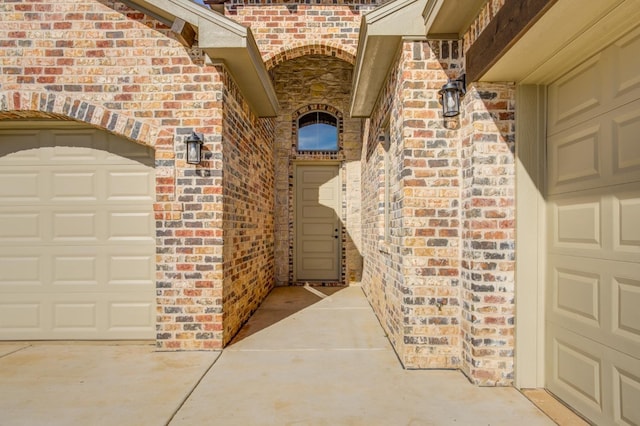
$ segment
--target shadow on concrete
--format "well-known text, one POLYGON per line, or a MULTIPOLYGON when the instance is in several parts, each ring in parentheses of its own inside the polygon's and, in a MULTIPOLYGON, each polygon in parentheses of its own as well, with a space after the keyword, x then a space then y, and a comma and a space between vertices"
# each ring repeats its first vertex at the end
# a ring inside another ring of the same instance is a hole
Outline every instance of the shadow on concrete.
POLYGON ((233 347, 233 345, 254 334, 316 303, 320 302, 323 298, 333 295, 347 287, 325 287, 292 286, 288 287, 274 287, 258 309, 236 335, 227 347, 233 347))

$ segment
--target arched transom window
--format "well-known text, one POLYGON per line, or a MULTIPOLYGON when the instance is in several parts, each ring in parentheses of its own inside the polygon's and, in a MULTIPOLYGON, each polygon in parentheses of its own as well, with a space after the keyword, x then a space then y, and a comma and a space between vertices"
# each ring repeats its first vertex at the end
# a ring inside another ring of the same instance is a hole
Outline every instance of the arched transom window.
POLYGON ((311 111, 301 116, 298 120, 298 140, 297 147, 298 151, 337 152, 339 147, 338 140, 338 119, 331 114, 321 111, 311 111))

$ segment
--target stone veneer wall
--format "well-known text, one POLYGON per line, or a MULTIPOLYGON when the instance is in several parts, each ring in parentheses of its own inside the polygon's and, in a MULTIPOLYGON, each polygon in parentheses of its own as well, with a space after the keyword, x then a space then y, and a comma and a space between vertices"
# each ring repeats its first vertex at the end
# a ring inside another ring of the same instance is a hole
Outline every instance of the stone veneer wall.
MULTIPOLYGON (((230 99, 224 90, 234 90, 224 67, 206 65, 199 49, 187 49, 171 37, 167 28, 154 20, 115 1, 63 0, 54 2, 4 2, 0 4, 2 23, 0 27, 0 119, 47 117, 80 121, 155 148, 156 160, 155 214, 156 220, 157 347, 162 350, 219 349, 246 314, 230 310, 227 314, 228 329, 223 333, 223 258, 224 236, 223 215, 224 203, 234 202, 235 193, 228 191, 223 199, 222 180, 224 146, 259 136, 261 146, 268 140, 269 124, 256 129, 248 129, 242 122, 231 119, 236 113, 225 114, 222 99, 230 99), (205 135, 205 159, 200 166, 186 165, 184 140, 193 129, 205 135)), ((230 303, 238 296, 249 310, 272 284, 270 274, 264 273, 252 296, 234 288, 224 303, 230 303)), ((250 220, 257 216, 262 217, 264 250, 268 248, 271 235, 268 205, 263 194, 260 205, 265 211, 251 214, 250 220)), ((234 95, 243 120, 255 122, 241 96, 234 95)), ((246 273, 246 262, 228 262, 226 272, 232 273, 237 266, 241 275, 246 273)), ((253 271, 270 264, 263 251, 257 254, 253 271)))
POLYGON ((405 368, 456 368, 460 366, 460 305, 459 301, 460 193, 461 186, 458 131, 442 120, 437 92, 446 81, 448 74, 457 74, 461 59, 458 41, 405 41, 393 67, 393 71, 367 125, 365 146, 363 152, 363 207, 363 241, 365 265, 363 285, 405 368), (384 179, 382 149, 378 143, 386 119, 390 122, 392 170, 391 238, 384 243, 383 192, 384 179))
POLYGON ((274 146, 276 176, 275 236, 276 285, 296 284, 293 269, 293 161, 340 161, 343 186, 342 220, 343 224, 342 247, 343 252, 341 284, 361 281, 362 259, 359 245, 361 231, 360 218, 360 119, 352 119, 348 116, 352 73, 356 52, 361 15, 374 7, 377 1, 321 0, 312 4, 277 1, 252 1, 234 0, 225 4, 225 16, 251 28, 266 65, 273 79, 281 109, 275 123, 276 136, 274 146), (295 120, 299 112, 312 105, 337 111, 341 117, 340 134, 341 150, 337 155, 301 154, 295 151, 295 120))
POLYGON ((276 164, 276 231, 275 254, 276 260, 276 285, 296 284, 293 267, 294 236, 293 231, 293 165, 295 161, 339 162, 341 166, 342 194, 341 220, 343 225, 342 244, 342 277, 339 283, 323 283, 328 284, 343 284, 360 281, 362 268, 359 244, 361 231, 360 220, 360 119, 350 119, 348 113, 353 65, 340 59, 324 55, 304 55, 281 63, 271 70, 280 106, 280 112, 276 120, 275 160, 276 164), (302 114, 314 110, 324 110, 339 118, 339 153, 300 153, 296 151, 297 136, 296 119, 302 114))

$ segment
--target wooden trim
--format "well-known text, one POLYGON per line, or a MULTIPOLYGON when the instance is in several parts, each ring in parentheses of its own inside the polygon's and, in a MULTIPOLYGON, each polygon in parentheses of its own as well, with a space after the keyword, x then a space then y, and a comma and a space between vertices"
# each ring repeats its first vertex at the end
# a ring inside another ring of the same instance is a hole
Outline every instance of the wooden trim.
POLYGON ((178 41, 186 47, 191 48, 195 43, 196 36, 196 32, 193 26, 187 22, 180 18, 176 18, 171 27, 171 30, 175 35, 178 41))
POLYGON ((510 48, 516 42, 527 32, 532 25, 540 19, 549 8, 555 4, 557 0, 519 0, 515 1, 506 1, 504 5, 467 51, 465 55, 467 80, 471 82, 479 80, 510 48))

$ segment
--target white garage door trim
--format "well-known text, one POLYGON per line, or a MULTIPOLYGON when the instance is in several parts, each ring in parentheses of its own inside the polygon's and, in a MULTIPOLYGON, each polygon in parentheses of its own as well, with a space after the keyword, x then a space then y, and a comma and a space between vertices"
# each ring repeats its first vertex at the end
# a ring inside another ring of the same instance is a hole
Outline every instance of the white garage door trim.
POLYGON ((155 182, 153 150, 88 126, 54 121, 24 122, 0 122, 0 340, 69 339, 151 339, 155 337, 155 232, 153 208, 155 182))

